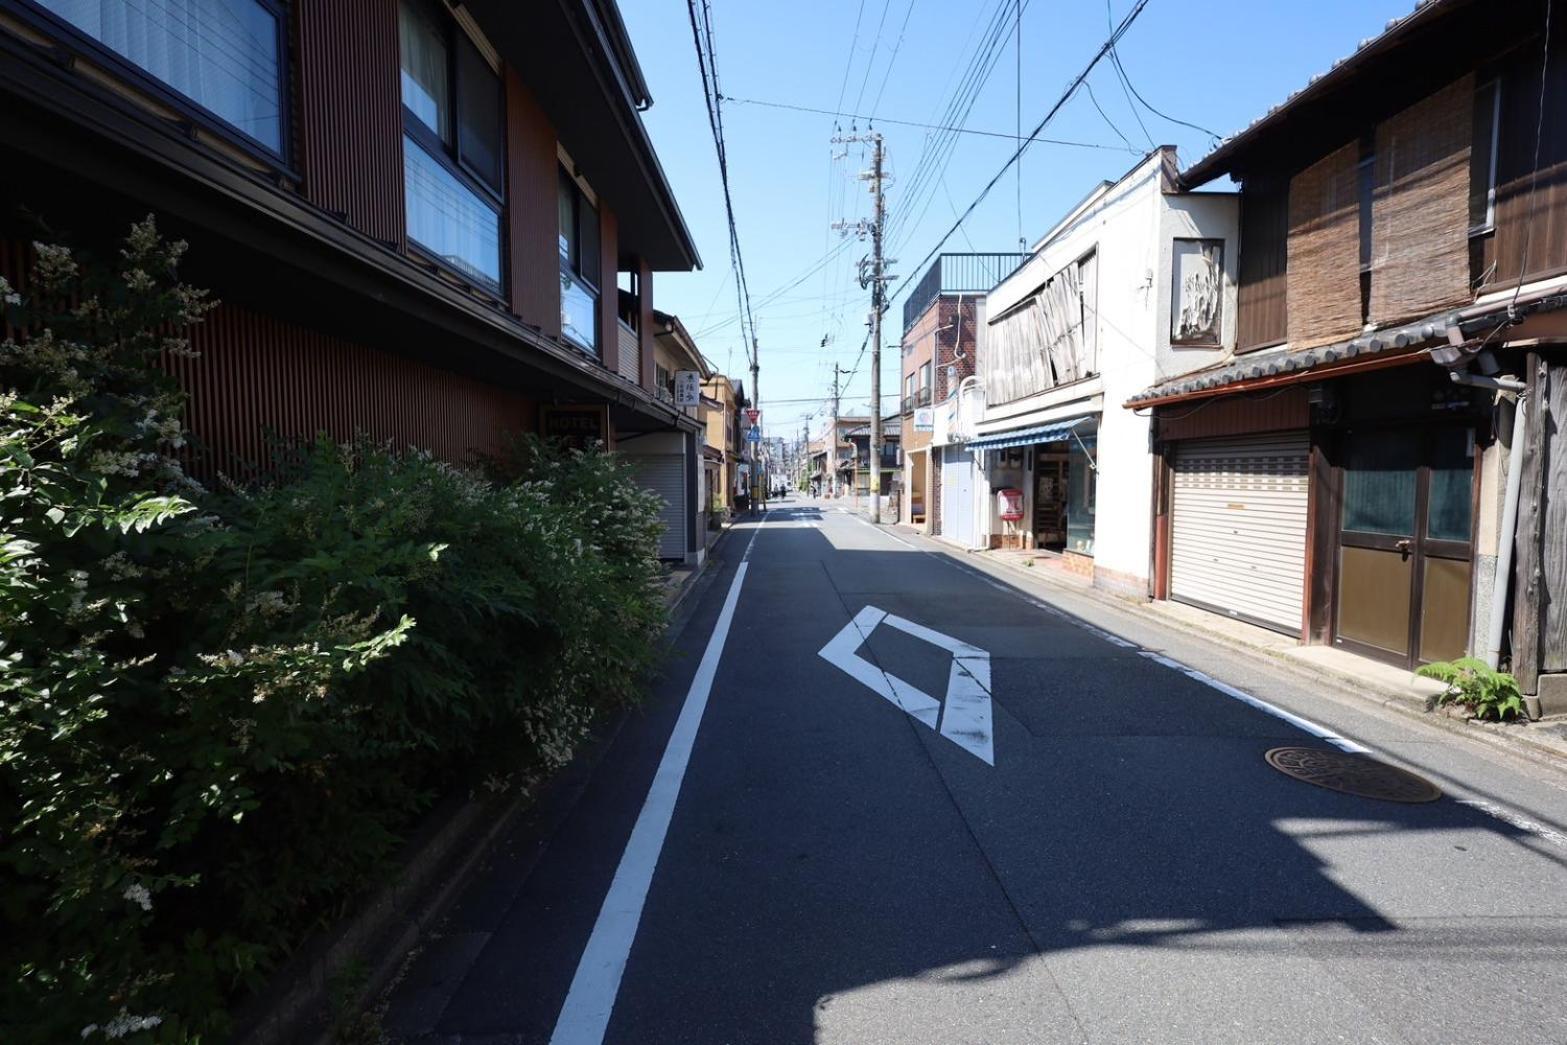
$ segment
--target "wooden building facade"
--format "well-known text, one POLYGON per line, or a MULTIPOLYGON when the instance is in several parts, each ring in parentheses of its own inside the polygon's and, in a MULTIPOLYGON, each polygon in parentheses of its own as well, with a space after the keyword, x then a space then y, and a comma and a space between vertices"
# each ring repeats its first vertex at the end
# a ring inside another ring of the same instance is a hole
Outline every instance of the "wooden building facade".
POLYGON ((194 473, 246 475, 266 460, 265 438, 366 435, 459 461, 496 448, 512 432, 551 431, 550 419, 576 410, 577 432, 611 445, 633 433, 667 433, 695 471, 702 424, 660 397, 654 376, 653 274, 696 268, 698 255, 638 114, 651 100, 613 0, 573 0, 518 7, 496 0, 237 0, 179 5, 63 0, 0 0, 0 257, 15 276, 35 239, 108 249, 133 221, 153 212, 165 233, 190 242, 182 276, 223 303, 193 335, 199 358, 170 363, 191 394, 188 422, 202 449, 194 473))
MULTIPOLYGON (((1543 1, 1494 7, 1469 0, 1431 0, 1183 173, 1189 188, 1228 174, 1242 185, 1236 349, 1212 368, 1149 388, 1125 404, 1156 416, 1154 596, 1189 602, 1298 636, 1407 666, 1470 654, 1510 663, 1529 693, 1549 697, 1567 663, 1567 545, 1559 538, 1567 506, 1567 439, 1552 421, 1567 353, 1567 202, 1567 63, 1542 64, 1548 26, 1543 1), (1505 491, 1511 469, 1523 469, 1516 530, 1505 491)), ((1567 43, 1567 29, 1550 22, 1550 50, 1567 43)))

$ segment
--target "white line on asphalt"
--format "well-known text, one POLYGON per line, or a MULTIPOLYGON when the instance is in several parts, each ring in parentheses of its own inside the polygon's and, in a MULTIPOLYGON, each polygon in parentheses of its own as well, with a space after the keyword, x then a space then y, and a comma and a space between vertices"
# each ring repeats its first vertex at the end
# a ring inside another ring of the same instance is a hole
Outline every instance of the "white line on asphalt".
POLYGON ((765 513, 753 531, 644 802, 578 966, 550 1040, 551 1045, 602 1045, 642 912, 716 674, 755 543, 767 518, 765 513))
POLYGON ((959 564, 945 555, 920 548, 854 514, 844 511, 849 515, 873 529, 909 547, 940 559, 995 588, 1014 594, 1030 605, 1046 613, 1069 621, 1096 637, 1122 648, 1137 649, 1140 655, 1177 671, 1223 694, 1280 719, 1347 752, 1371 755, 1371 749, 1330 729, 1153 651, 1138 648, 1137 644, 1086 622, 1058 608, 997 581, 983 572, 965 564, 959 564))
POLYGON ((1339 733, 1311 720, 1295 714, 1161 654, 1146 650, 1140 650, 1139 655, 1179 672, 1224 694, 1280 719, 1347 752, 1370 755, 1371 749, 1345 737, 1339 733))
POLYGON ((1472 799, 1454 799, 1461 804, 1475 808, 1514 827, 1541 838, 1560 847, 1567 848, 1567 835, 1489 801, 1470 798, 1472 799))

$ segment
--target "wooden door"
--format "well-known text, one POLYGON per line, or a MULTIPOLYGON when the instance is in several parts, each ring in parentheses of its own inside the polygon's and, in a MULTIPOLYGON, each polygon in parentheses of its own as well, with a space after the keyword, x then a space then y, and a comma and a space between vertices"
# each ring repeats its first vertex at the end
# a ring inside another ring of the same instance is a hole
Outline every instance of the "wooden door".
POLYGON ((1462 656, 1468 647, 1472 573, 1472 548, 1475 469, 1472 429, 1456 426, 1360 430, 1346 433, 1340 467, 1341 507, 1337 562, 1335 645, 1407 666, 1462 656))

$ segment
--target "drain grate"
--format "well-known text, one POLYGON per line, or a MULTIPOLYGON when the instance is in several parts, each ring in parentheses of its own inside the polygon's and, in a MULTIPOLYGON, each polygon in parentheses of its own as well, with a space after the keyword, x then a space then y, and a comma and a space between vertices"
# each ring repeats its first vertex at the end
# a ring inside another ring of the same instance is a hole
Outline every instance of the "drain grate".
POLYGON ((1335 750, 1301 747, 1278 747, 1266 752, 1265 759, 1272 767, 1293 778, 1324 788, 1362 797, 1404 803, 1420 803, 1434 801, 1443 793, 1431 782, 1415 774, 1366 756, 1335 750))

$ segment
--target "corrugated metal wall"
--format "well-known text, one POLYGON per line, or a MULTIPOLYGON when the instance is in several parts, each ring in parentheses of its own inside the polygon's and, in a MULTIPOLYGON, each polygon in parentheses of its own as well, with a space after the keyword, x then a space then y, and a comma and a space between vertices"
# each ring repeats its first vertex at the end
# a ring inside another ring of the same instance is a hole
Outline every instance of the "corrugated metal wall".
POLYGON ((227 304, 221 306, 191 332, 198 359, 171 359, 169 365, 190 395, 186 421, 203 445, 203 453, 191 462, 192 473, 210 479, 217 471, 244 476, 268 459, 268 432, 287 438, 309 438, 322 431, 341 442, 362 433, 399 447, 414 446, 456 463, 470 459, 475 452, 499 450, 505 433, 536 427, 536 406, 522 395, 227 304))
POLYGON ((561 336, 558 230, 559 163, 554 129, 515 70, 507 68, 505 76, 507 100, 507 174, 509 253, 512 309, 517 316, 551 337, 561 336))
POLYGON ((396 0, 295 0, 298 17, 299 133, 304 196, 325 210, 342 215, 350 226, 399 250, 404 247, 405 227, 402 161, 399 54, 396 0))

